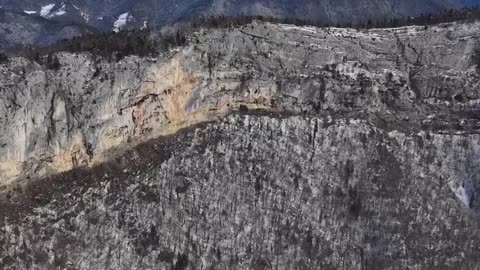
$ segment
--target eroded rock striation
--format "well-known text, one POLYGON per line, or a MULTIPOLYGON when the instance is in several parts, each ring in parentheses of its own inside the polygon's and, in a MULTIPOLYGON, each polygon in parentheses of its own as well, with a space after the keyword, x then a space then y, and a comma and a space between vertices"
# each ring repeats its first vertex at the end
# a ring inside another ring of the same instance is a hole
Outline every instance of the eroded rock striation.
POLYGON ((188 45, 155 58, 128 57, 114 64, 86 54, 58 54, 61 67, 57 72, 18 58, 0 67, 0 125, 4 131, 0 135, 0 177, 3 190, 0 207, 0 266, 5 269, 380 269, 479 269, 480 149, 479 78, 473 56, 480 34, 477 23, 455 23, 436 26, 364 30, 304 27, 257 22, 237 28, 203 30, 191 36, 188 45))

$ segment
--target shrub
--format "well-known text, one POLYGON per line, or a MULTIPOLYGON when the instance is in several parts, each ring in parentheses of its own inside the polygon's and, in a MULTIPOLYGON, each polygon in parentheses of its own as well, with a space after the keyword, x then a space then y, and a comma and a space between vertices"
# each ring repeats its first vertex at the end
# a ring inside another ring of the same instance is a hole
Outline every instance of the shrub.
POLYGON ((0 64, 8 62, 8 56, 2 53, 0 53, 0 64))
POLYGON ((476 67, 477 73, 480 73, 480 46, 477 46, 474 50, 472 55, 471 58, 472 64, 477 66, 476 67))

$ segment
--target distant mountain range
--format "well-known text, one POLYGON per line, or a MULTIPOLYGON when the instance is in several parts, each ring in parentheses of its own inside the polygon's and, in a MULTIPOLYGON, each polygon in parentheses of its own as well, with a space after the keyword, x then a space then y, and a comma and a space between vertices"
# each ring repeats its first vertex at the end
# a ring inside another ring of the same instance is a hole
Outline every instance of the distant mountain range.
POLYGON ((33 16, 22 12, 0 9, 0 48, 9 48, 18 45, 41 44, 47 44, 59 40, 66 39, 81 35, 83 33, 96 31, 95 28, 84 24, 66 21, 64 22, 46 19, 39 16, 33 16))
POLYGON ((258 1, 246 0, 95 0, 0 0, 0 49, 17 44, 27 44, 32 43, 41 44, 80 34, 86 31, 114 31, 127 27, 147 27, 163 25, 177 22, 199 15, 260 15, 278 17, 290 17, 329 22, 361 21, 371 18, 387 18, 403 16, 412 16, 449 9, 455 9, 478 4, 480 0, 295 0, 262 0, 258 1))

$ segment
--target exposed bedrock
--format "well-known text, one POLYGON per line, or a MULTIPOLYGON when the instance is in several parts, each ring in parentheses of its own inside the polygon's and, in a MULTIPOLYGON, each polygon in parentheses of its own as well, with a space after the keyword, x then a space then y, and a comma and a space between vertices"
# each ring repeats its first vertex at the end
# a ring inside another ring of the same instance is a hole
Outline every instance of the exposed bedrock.
POLYGON ((201 31, 192 36, 188 45, 155 58, 128 57, 114 64, 85 54, 59 54, 61 70, 53 71, 22 59, 15 59, 0 67, 0 185, 0 269, 466 269, 479 269, 480 157, 479 77, 472 57, 479 37, 478 24, 457 24, 362 31, 348 29, 301 27, 256 22, 239 28, 201 31))

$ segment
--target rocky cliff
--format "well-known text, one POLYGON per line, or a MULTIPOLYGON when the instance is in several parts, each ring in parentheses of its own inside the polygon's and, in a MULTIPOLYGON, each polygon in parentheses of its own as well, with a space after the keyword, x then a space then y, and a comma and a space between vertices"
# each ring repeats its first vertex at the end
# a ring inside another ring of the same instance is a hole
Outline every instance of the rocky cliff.
POLYGON ((113 64, 86 54, 59 53, 61 68, 56 72, 17 57, 1 67, 0 87, 0 172, 2 191, 0 209, 0 265, 4 269, 389 269, 480 269, 479 223, 480 157, 479 77, 473 57, 480 34, 479 23, 367 30, 303 27, 256 22, 237 28, 199 31, 189 38, 189 45, 150 59, 131 56, 113 64))

